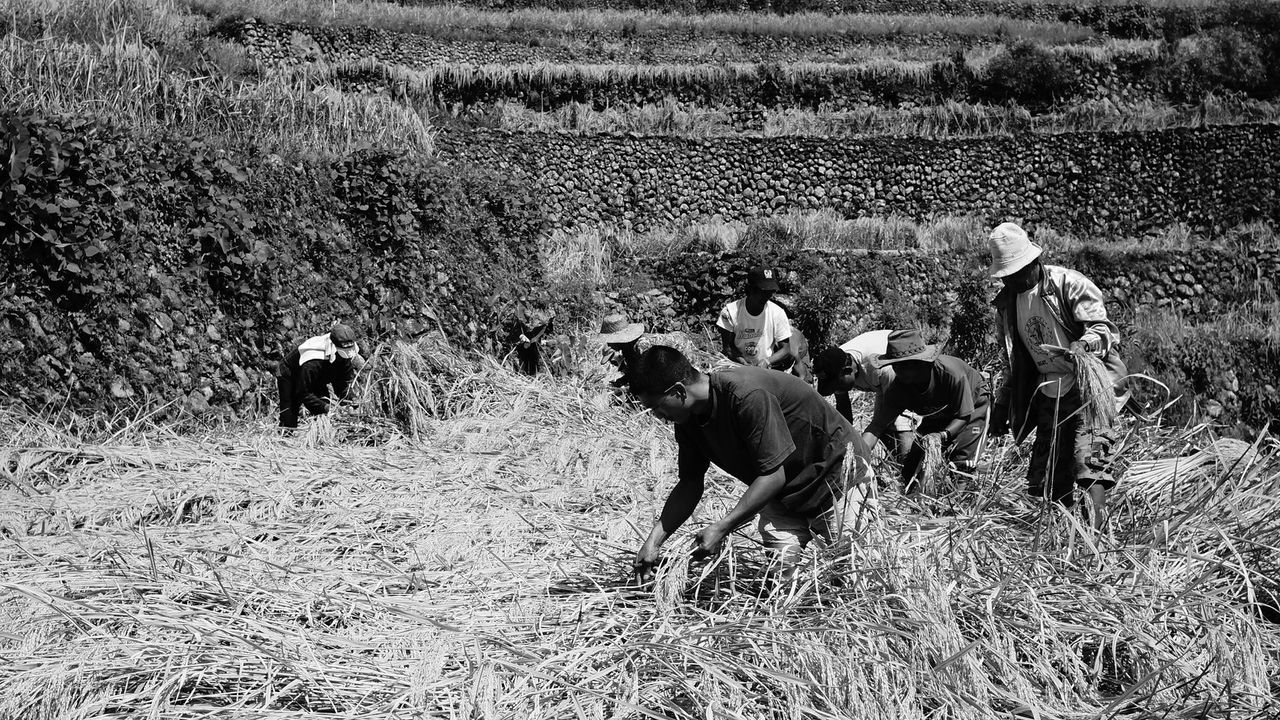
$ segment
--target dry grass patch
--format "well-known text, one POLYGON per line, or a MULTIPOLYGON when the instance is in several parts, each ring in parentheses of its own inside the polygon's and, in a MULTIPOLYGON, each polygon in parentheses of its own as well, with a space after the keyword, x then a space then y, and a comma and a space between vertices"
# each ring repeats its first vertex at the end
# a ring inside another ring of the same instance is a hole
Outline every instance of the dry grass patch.
MULTIPOLYGON (((245 717, 641 717, 864 718, 985 717, 1007 713, 1063 720, 1121 713, 1173 717, 1193 713, 1261 719, 1280 694, 1280 627, 1260 617, 1280 567, 1280 475, 1273 440, 1260 443, 1252 463, 1223 470, 1190 494, 1120 484, 1111 533, 1095 537, 1070 515, 1039 511, 1019 493, 1024 462, 1016 450, 997 443, 990 471, 941 500, 909 502, 890 487, 882 491, 856 544, 837 554, 810 556, 799 585, 770 591, 754 531, 743 531, 716 562, 692 564, 678 536, 652 589, 629 585, 629 559, 674 478, 670 430, 626 407, 592 402, 600 381, 517 376, 476 358, 449 383, 468 383, 471 400, 419 427, 418 439, 387 430, 370 442, 366 414, 337 415, 332 443, 314 446, 257 424, 181 435, 139 423, 123 435, 87 437, 18 413, 0 415, 5 434, 0 599, 0 715, 35 719, 140 715, 185 719, 207 713, 245 717), (198 486, 212 512, 193 518, 138 517, 129 499, 198 486), (29 515, 51 501, 88 523, 29 533, 29 515), (233 512, 245 497, 257 499, 260 513, 233 512)), ((1122 450, 1130 460, 1176 455, 1207 442, 1205 434, 1129 427, 1122 450)), ((741 490, 734 482, 715 479, 692 527, 723 512, 741 490)))

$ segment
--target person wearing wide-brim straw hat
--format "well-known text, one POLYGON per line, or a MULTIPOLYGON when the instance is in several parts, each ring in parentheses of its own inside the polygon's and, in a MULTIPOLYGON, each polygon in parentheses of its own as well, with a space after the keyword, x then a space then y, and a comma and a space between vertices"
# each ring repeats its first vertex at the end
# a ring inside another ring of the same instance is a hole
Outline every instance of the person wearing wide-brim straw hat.
POLYGON ((1095 509, 1090 518, 1096 528, 1106 520, 1106 491, 1115 484, 1109 468, 1113 429, 1108 421, 1084 422, 1081 392, 1075 385, 1071 352, 1091 354, 1101 359, 1115 384, 1120 385, 1127 373, 1117 351, 1118 327, 1108 318, 1103 294, 1093 282, 1079 272, 1042 262, 1042 251, 1019 225, 1008 221, 997 226, 989 235, 991 258, 989 274, 1004 284, 993 303, 997 310, 997 340, 1008 367, 991 409, 990 433, 998 436, 1012 429, 1015 442, 1022 442, 1034 429, 1036 436, 1027 478, 1027 493, 1069 506, 1073 504, 1073 491, 1077 486, 1085 490, 1095 509))
POLYGON ((902 463, 902 477, 907 493, 917 490, 916 478, 925 456, 921 435, 937 434, 945 456, 957 471, 973 473, 984 435, 989 396, 985 380, 977 370, 959 358, 942 353, 940 345, 926 343, 918 329, 894 330, 889 334, 885 351, 872 361, 876 367, 892 367, 895 374, 880 394, 873 416, 863 434, 863 443, 870 447, 893 432, 895 420, 908 410, 921 418, 902 463))
POLYGON ((641 323, 631 323, 625 314, 615 313, 603 318, 597 340, 605 344, 609 351, 608 361, 621 372, 621 376, 611 381, 611 385, 619 388, 626 387, 629 382, 628 369, 633 366, 639 355, 638 342, 645 332, 645 326, 641 323))
MULTIPOLYGON (((875 361, 886 351, 890 330, 874 330, 862 333, 840 345, 826 348, 815 356, 813 362, 813 375, 817 381, 816 388, 820 395, 834 395, 836 408, 846 420, 853 421, 852 391, 873 393, 877 405, 881 404, 884 391, 889 387, 895 375, 892 365, 878 366, 875 361)), ((920 418, 908 410, 895 420, 893 430, 897 440, 897 455, 900 461, 909 452, 915 440, 914 430, 920 418)))

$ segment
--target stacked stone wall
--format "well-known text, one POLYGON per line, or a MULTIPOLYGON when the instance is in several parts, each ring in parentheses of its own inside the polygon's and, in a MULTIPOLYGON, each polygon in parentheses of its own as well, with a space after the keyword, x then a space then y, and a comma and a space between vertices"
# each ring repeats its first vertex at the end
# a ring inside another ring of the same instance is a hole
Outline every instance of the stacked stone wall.
POLYGON ((1135 236, 1179 222, 1212 232, 1255 220, 1274 221, 1280 213, 1280 126, 1255 125, 1157 132, 1030 134, 1008 137, 946 139, 898 138, 726 138, 703 140, 663 137, 580 136, 479 131, 440 134, 438 144, 442 157, 531 178, 540 191, 555 228, 609 225, 642 231, 715 219, 733 221, 799 210, 831 208, 847 217, 900 215, 919 220, 940 215, 972 215, 995 221, 1017 217, 1033 229, 1040 226, 1100 237, 1135 236))

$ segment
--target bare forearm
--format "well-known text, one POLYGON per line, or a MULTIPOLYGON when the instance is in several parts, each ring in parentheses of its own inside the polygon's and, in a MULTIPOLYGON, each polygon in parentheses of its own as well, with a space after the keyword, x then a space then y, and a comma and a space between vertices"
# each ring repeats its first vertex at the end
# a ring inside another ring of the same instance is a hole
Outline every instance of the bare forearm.
POLYGON ((657 523, 653 526, 645 544, 654 547, 659 547, 689 519, 701 498, 703 491, 703 482, 682 481, 670 492, 657 523))
POLYGON ((778 367, 786 364, 791 360, 792 356, 789 343, 784 342, 781 347, 768 358, 768 362, 771 367, 778 367))
POLYGON ((718 523, 727 533, 749 521, 780 493, 785 483, 785 476, 781 467, 772 473, 758 477, 751 483, 730 512, 718 523))
POLYGON ((850 394, 846 392, 837 392, 835 395, 835 406, 840 415, 848 421, 852 422, 852 407, 850 394))

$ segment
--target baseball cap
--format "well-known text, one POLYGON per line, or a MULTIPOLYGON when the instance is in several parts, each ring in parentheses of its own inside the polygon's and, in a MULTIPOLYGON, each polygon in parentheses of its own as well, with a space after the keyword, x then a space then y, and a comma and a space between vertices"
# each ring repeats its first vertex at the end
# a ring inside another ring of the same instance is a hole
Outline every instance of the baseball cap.
POLYGON ((778 291, 780 287, 777 281, 776 271, 770 268, 759 266, 751 269, 748 273, 748 287, 763 290, 778 291))

